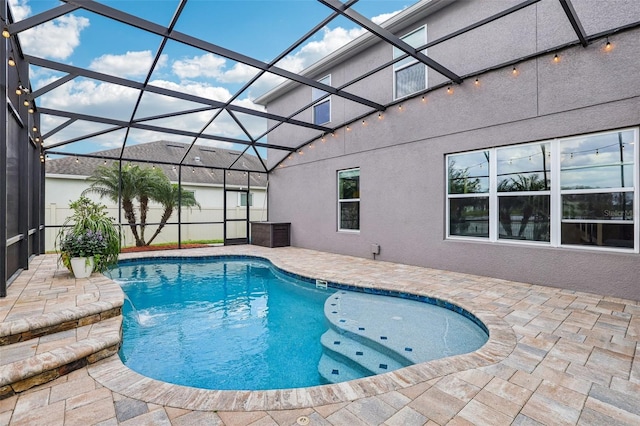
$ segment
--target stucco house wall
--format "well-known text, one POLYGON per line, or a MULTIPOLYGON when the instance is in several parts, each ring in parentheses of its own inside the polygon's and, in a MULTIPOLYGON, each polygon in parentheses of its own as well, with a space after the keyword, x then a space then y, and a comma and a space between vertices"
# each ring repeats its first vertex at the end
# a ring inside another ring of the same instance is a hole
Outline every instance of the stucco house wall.
MULTIPOLYGON (((270 174, 269 220, 292 222, 292 244, 296 246, 371 258, 370 245, 374 242, 382 247, 377 259, 451 270, 580 291, 591 291, 640 300, 640 258, 638 252, 618 251, 446 238, 446 154, 625 128, 637 128, 640 122, 640 30, 637 26, 611 35, 612 50, 604 50, 604 38, 586 46, 574 45, 546 52, 550 48, 577 40, 557 1, 542 1, 494 23, 429 49, 429 56, 463 75, 541 51, 545 55, 515 63, 517 74, 512 73, 513 64, 479 74, 479 85, 468 79, 448 93, 445 86, 421 96, 410 98, 384 112, 381 120, 373 113, 364 124, 354 122, 348 132, 343 126, 332 136, 303 148, 303 155, 292 155, 270 174), (353 233, 337 232, 337 170, 360 167, 360 232, 353 233), (561 60, 552 61, 556 52, 561 60)), ((424 18, 394 32, 401 37, 410 29, 426 24, 428 40, 433 40, 519 2, 456 1, 424 18)), ((572 1, 588 35, 640 21, 640 3, 632 1, 572 1)), ((340 63, 330 63, 327 70, 318 65, 315 79, 331 73, 333 85, 362 62, 381 63, 392 59, 392 48, 379 44, 340 63)), ((269 112, 282 114, 310 101, 309 88, 293 88, 265 98, 269 112)), ((390 68, 367 79, 370 90, 384 102, 392 102, 392 72, 390 68)), ((355 114, 335 95, 332 99, 332 126, 349 121, 355 114)), ((269 135, 270 144, 292 139, 302 140, 296 129, 286 127, 269 135)), ((431 88, 446 80, 430 69, 427 82, 431 88)), ((633 212, 638 233, 638 208, 633 212)))

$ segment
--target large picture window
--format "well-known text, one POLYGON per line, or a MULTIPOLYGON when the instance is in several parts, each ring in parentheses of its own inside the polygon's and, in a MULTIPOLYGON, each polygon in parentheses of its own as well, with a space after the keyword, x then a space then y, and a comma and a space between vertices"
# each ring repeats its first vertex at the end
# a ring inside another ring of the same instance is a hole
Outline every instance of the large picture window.
MULTIPOLYGON (((399 99, 410 95, 420 91, 426 89, 427 77, 426 66, 412 57, 408 57, 394 64, 394 98, 399 99)), ((425 45, 427 41, 426 25, 402 37, 403 41, 415 48, 425 45)), ((394 59, 404 55, 403 51, 394 47, 393 54, 394 59)), ((426 53, 426 49, 421 52, 426 53)))
POLYGON ((636 149, 639 129, 635 128, 562 139, 448 155, 447 160, 447 237, 483 238, 492 241, 519 241, 554 246, 595 247, 639 250, 638 207, 638 153, 636 149))
POLYGON ((359 180, 360 170, 358 168, 346 170, 338 171, 338 231, 359 231, 360 227, 359 221, 360 217, 360 199, 359 180))
MULTIPOLYGON (((312 101, 321 100, 313 106, 313 124, 319 125, 327 123, 331 121, 331 97, 322 98, 327 93, 319 89, 312 88, 312 101)), ((327 85, 331 85, 331 76, 329 75, 317 81, 327 85)))

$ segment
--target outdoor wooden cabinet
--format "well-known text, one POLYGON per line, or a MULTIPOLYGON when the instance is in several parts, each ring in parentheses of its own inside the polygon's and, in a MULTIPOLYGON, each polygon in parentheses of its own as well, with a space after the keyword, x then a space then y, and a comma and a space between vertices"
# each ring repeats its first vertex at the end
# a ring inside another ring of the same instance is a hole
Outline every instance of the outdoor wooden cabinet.
POLYGON ((267 247, 284 247, 290 245, 290 223, 260 222, 251 222, 251 244, 267 247))

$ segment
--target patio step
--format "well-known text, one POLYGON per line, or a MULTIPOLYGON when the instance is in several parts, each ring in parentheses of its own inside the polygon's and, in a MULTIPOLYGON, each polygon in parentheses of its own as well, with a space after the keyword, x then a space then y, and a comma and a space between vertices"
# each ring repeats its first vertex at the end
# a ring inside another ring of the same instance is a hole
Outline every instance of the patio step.
POLYGON ((104 320, 66 330, 45 334, 26 340, 0 346, 0 399, 6 398, 35 386, 54 380, 63 375, 117 353, 120 345, 122 320, 122 316, 116 316, 104 320))

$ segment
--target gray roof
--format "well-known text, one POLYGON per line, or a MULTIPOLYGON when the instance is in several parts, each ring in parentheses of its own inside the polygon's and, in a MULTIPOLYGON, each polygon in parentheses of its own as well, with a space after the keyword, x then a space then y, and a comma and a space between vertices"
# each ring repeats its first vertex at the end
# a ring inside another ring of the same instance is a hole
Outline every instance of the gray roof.
MULTIPOLYGON (((185 159, 182 168, 182 183, 193 183, 222 184, 226 172, 226 183, 232 185, 247 186, 247 175, 242 170, 250 171, 250 185, 265 187, 267 179, 267 175, 259 159, 254 155, 237 151, 213 147, 194 145, 185 159), (233 164, 233 170, 223 171, 233 164)), ((156 164, 152 162, 169 163, 179 163, 191 145, 168 141, 158 141, 148 143, 126 146, 122 157, 124 163, 133 163, 139 159, 141 166, 161 168, 171 181, 178 182, 178 166, 170 164, 156 164)), ((109 165, 118 160, 120 153, 120 148, 91 153, 91 157, 78 157, 72 156, 46 160, 46 174, 54 174, 84 176, 90 176, 98 166, 109 165)))

